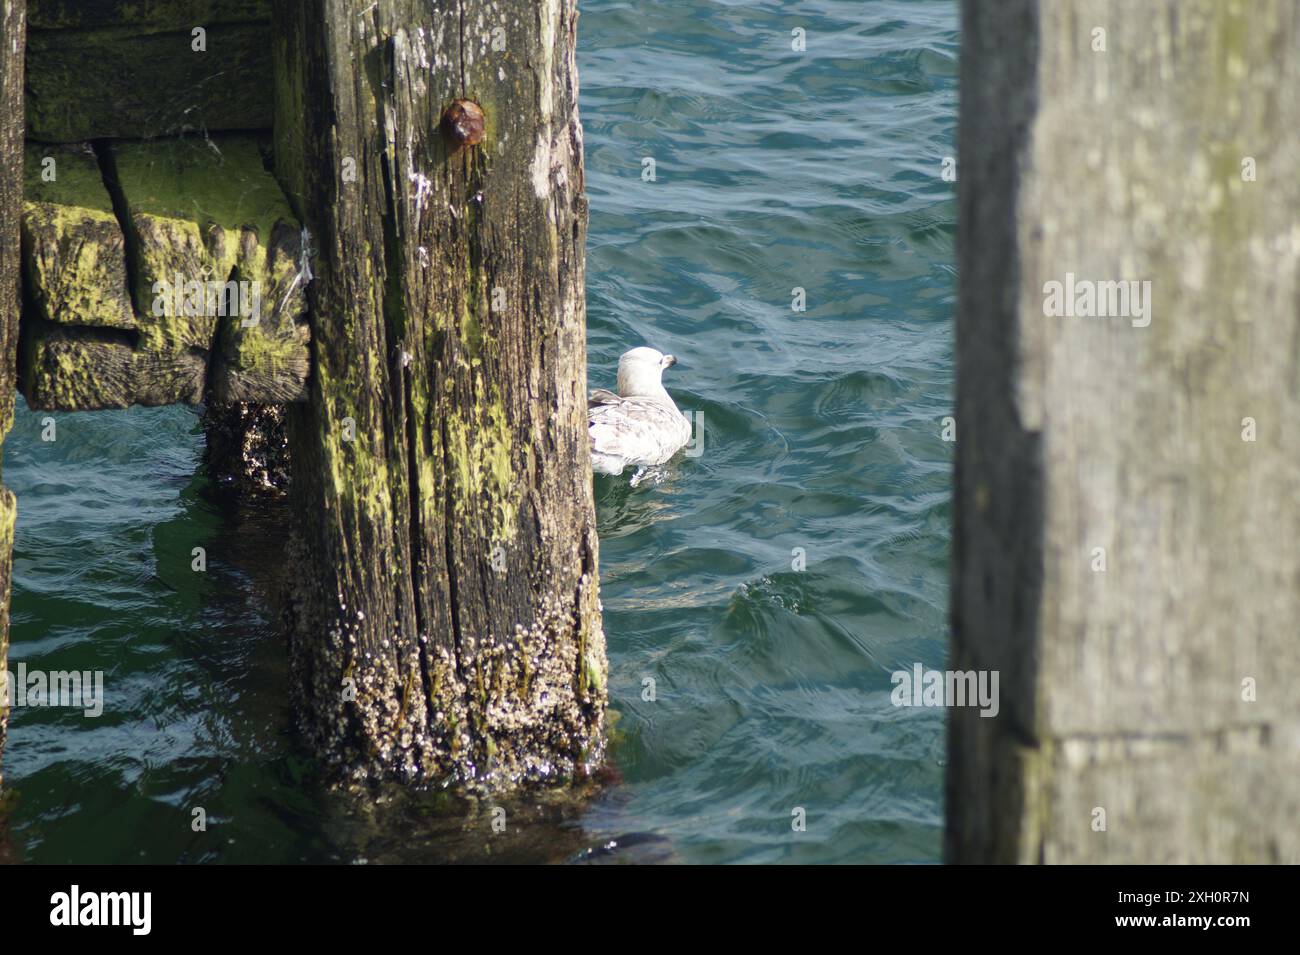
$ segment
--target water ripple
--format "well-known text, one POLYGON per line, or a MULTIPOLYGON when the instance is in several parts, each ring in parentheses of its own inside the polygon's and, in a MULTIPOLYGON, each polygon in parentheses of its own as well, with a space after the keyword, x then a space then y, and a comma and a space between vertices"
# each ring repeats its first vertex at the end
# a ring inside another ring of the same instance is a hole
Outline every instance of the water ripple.
POLYGON ((582 93, 592 214, 588 277, 591 381, 609 385, 618 353, 646 342, 680 357, 667 383, 683 407, 704 415, 704 455, 677 461, 665 485, 633 489, 601 478, 596 485, 613 704, 624 714, 616 755, 626 779, 614 806, 597 806, 584 819, 589 828, 649 830, 670 837, 681 859, 705 861, 935 861, 939 854, 942 716, 892 707, 888 671, 916 660, 939 664, 944 644, 951 446, 941 440, 942 418, 950 412, 954 189, 939 176, 943 158, 954 153, 957 37, 955 5, 946 2, 596 3, 583 9, 582 93), (807 833, 790 829, 795 806, 807 810, 807 833), (795 27, 806 30, 807 53, 789 48, 795 27), (654 159, 655 182, 641 179, 644 159, 654 159), (805 311, 791 310, 797 287, 804 291, 805 311))

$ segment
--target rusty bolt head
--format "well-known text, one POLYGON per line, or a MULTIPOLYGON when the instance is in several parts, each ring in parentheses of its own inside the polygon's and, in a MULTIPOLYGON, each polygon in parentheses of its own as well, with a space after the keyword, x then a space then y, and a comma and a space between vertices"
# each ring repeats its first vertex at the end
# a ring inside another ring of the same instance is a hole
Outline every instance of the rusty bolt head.
POLYGON ((452 102, 442 116, 442 127, 446 136, 457 145, 473 146, 481 142, 485 132, 485 118, 482 109, 471 100, 460 99, 452 102))

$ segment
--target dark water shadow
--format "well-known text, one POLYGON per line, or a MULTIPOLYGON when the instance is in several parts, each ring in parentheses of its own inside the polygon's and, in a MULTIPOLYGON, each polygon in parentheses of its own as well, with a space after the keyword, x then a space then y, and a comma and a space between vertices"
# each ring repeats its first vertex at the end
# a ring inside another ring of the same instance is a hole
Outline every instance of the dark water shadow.
POLYGON ((201 632, 182 636, 186 654, 223 689, 227 757, 208 790, 209 813, 234 833, 222 841, 197 832, 179 861, 209 863, 305 862, 350 864, 617 863, 670 861, 673 853, 666 839, 641 832, 599 837, 584 830, 580 820, 599 805, 603 833, 621 817, 617 772, 608 768, 579 783, 495 798, 473 797, 447 790, 413 790, 394 784, 355 789, 336 786, 317 764, 294 730, 288 692, 290 675, 283 620, 289 586, 300 569, 287 556, 292 517, 286 499, 238 500, 209 481, 201 468, 183 494, 220 514, 207 541, 208 569, 200 615, 204 623, 201 632))

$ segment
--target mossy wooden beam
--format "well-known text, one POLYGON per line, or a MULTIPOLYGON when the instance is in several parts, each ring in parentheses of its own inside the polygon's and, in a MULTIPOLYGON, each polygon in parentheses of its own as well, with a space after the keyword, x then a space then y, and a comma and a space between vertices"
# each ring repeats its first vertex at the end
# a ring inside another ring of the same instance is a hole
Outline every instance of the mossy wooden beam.
POLYGON ((213 387, 217 401, 285 402, 304 399, 310 363, 300 227, 274 177, 266 170, 262 150, 252 137, 229 135, 211 139, 115 144, 109 147, 110 179, 120 193, 128 242, 133 252, 133 284, 141 331, 141 347, 171 353, 188 348, 211 349, 215 340, 213 387), (184 300, 168 293, 178 288, 181 281, 233 282, 242 297, 238 309, 230 302, 225 315, 188 316, 184 300))
POLYGON ((77 142, 102 138, 151 138, 190 132, 268 129, 271 122, 269 94, 273 71, 266 23, 236 23, 205 26, 204 49, 197 51, 191 29, 164 33, 142 32, 132 26, 85 30, 33 30, 29 37, 26 82, 27 137, 44 142, 77 142))
POLYGON ((41 320, 68 325, 102 326, 129 329, 136 327, 127 280, 125 240, 102 177, 99 162, 90 146, 48 147, 28 143, 24 159, 25 201, 22 219, 22 237, 29 313, 41 320))
POLYGON ((573 0, 471 0, 433 5, 415 0, 290 0, 277 5, 276 167, 311 234, 316 365, 310 402, 291 421, 296 503, 304 554, 291 656, 300 724, 320 754, 350 779, 500 785, 564 779, 583 772, 601 759, 606 663, 597 596, 597 552, 585 411, 584 251, 586 216, 574 62, 576 10, 573 0), (443 134, 442 114, 458 97, 477 101, 486 117, 483 139, 475 146, 443 134))
MULTIPOLYGON (((25 43, 25 0, 8 0, 0 9, 0 455, 3 451, 4 437, 12 426, 15 396, 16 358, 20 304, 21 264, 20 251, 20 222, 23 198, 23 70, 25 43)), ((7 669, 13 533, 16 510, 14 495, 0 484, 0 681, 7 669)), ((4 748, 8 718, 5 688, 0 687, 0 755, 4 748)))
POLYGON ((229 134, 206 140, 169 140, 103 146, 99 158, 86 147, 29 146, 27 153, 27 200, 23 221, 27 303, 21 379, 29 403, 36 408, 80 410, 136 404, 198 403, 209 388, 213 401, 276 403, 304 400, 310 371, 309 328, 306 319, 300 230, 254 138, 229 134))
POLYGON ((1300 182, 1294 174, 1294 132, 1300 122, 1300 9, 1290 0, 1155 0, 1137 5, 1084 0, 965 2, 963 6, 957 366, 958 426, 950 667, 1000 673, 1000 711, 991 719, 972 706, 950 711, 946 856, 956 862, 1243 863, 1300 862, 1300 657, 1294 652, 1300 609, 1300 505, 1294 473, 1300 454, 1300 182), (1130 306, 1109 317, 1087 317, 1086 283, 1125 282, 1130 306), (1052 306, 1053 284, 1076 287, 1068 314, 1052 306))
POLYGON ((154 406, 178 403, 198 404, 203 400, 207 374, 205 355, 188 350, 158 351, 140 348, 118 336, 96 334, 94 329, 47 324, 24 329, 24 343, 21 358, 24 395, 32 408, 43 410, 93 410, 134 405, 154 406))
POLYGON ((254 22, 270 22, 271 0, 28 0, 28 25, 31 30, 61 30, 109 27, 129 27, 140 32, 187 31, 194 27, 254 22))

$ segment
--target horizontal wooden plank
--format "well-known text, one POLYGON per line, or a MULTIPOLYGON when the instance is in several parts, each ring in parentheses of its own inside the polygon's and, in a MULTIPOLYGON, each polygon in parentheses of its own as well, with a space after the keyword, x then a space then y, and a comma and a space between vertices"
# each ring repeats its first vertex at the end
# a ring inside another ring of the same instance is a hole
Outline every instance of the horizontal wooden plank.
POLYGON ((132 328, 136 323, 127 287, 125 242, 96 158, 88 146, 42 146, 28 144, 25 159, 25 200, 22 221, 23 258, 30 306, 41 319, 62 324, 132 328))
POLYGON ((201 401, 207 385, 218 402, 283 403, 305 399, 310 366, 302 234, 275 179, 265 168, 261 144, 252 136, 227 135, 204 140, 165 140, 104 145, 99 158, 84 148, 30 146, 25 226, 32 239, 23 245, 28 276, 27 343, 22 356, 24 391, 33 407, 74 409, 201 401), (55 176, 45 179, 46 159, 54 159, 55 176))
POLYGON ((267 170, 258 140, 248 136, 220 136, 211 140, 161 141, 113 145, 110 150, 112 174, 123 196, 137 273, 133 278, 143 342, 158 350, 217 345, 215 385, 218 400, 270 403, 303 399, 310 363, 305 308, 305 283, 300 277, 301 231, 274 177, 267 170), (240 301, 228 303, 223 314, 185 315, 190 296, 177 297, 178 285, 225 283, 240 301))
POLYGON ((271 48, 264 23, 206 27, 206 50, 195 52, 190 32, 143 33, 133 28, 32 32, 27 48, 26 117, 28 138, 45 142, 77 142, 102 138, 149 138, 191 131, 270 129, 271 48))
POLYGON ((58 29, 62 30, 129 26, 141 32, 187 30, 191 27, 254 21, 269 21, 271 10, 270 0, 28 0, 28 25, 31 30, 58 29))
POLYGON ((1052 743, 1044 770, 1043 862, 1086 864, 1300 864, 1300 828, 1287 822, 1300 818, 1300 790, 1286 782, 1300 777, 1300 724, 1293 723, 1264 730, 1250 728, 1166 739, 1146 737, 1069 739, 1052 743))
POLYGON ((20 385, 30 407, 42 410, 96 410, 134 405, 197 404, 203 400, 207 364, 205 355, 196 351, 160 352, 133 346, 126 332, 112 338, 94 330, 35 322, 25 324, 20 365, 20 385))

